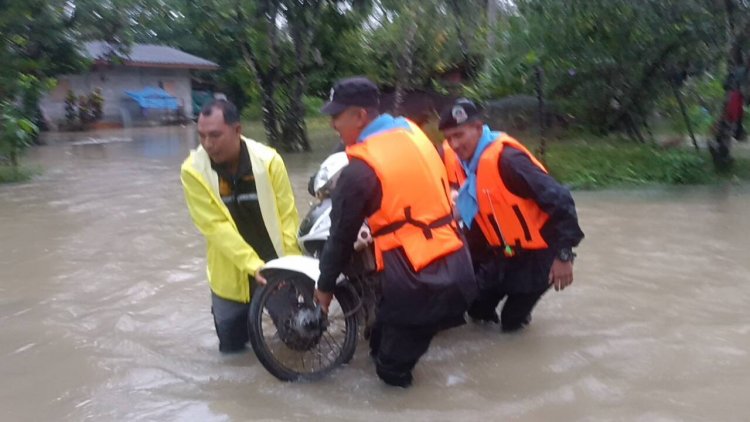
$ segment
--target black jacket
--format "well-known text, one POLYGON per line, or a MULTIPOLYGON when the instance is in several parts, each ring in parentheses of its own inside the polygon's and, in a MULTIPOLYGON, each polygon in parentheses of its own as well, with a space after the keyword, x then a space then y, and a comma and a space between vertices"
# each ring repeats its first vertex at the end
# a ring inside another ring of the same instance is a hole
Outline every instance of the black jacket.
POLYGON ((552 177, 540 169, 522 152, 513 148, 505 148, 498 163, 502 181, 512 193, 523 198, 534 200, 544 212, 550 217, 541 230, 542 236, 550 247, 544 250, 520 251, 514 257, 507 259, 498 251, 493 249, 487 242, 477 224, 473 224, 471 229, 466 231, 466 235, 475 267, 489 260, 504 260, 503 266, 505 271, 504 286, 509 292, 528 293, 546 288, 548 284, 548 274, 553 260, 560 248, 569 248, 577 246, 584 237, 583 233, 579 225, 574 201, 569 190, 560 184, 552 177))
MULTIPOLYGON (((384 253, 384 270, 379 274, 383 295, 378 311, 378 320, 382 323, 412 326, 423 325, 433 325, 444 328, 462 323, 466 306, 476 297, 476 287, 470 258, 466 249, 462 249, 434 262, 417 274, 412 270, 402 250, 397 249, 384 253)), ((354 158, 342 172, 332 196, 331 227, 330 237, 326 243, 320 261, 321 274, 317 286, 322 291, 332 291, 337 277, 351 258, 354 242, 364 220, 379 209, 382 198, 382 188, 374 170, 362 160, 354 158)))

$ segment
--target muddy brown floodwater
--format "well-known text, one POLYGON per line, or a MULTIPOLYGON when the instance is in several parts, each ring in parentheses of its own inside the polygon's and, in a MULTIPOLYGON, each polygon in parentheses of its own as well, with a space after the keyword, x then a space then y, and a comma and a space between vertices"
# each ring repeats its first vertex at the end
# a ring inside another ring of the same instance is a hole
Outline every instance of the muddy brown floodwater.
MULTIPOLYGON (((574 287, 561 293, 550 292, 537 307, 532 325, 520 334, 504 335, 495 327, 469 325, 440 334, 416 369, 414 386, 408 390, 388 388, 377 379, 362 342, 352 363, 318 383, 282 384, 265 371, 252 353, 228 357, 219 355, 209 309, 210 297, 204 274, 204 241, 188 218, 179 181, 179 165, 196 141, 193 127, 125 130, 82 134, 77 139, 49 138, 49 144, 31 150, 25 160, 45 171, 30 183, 0 186, 0 421, 184 421, 317 420, 415 421, 456 420, 617 420, 621 421, 750 420, 750 186, 740 185, 574 193, 586 238, 578 252, 574 287)), ((326 154, 328 145, 313 153, 285 156, 302 214, 308 209, 307 179, 326 154)))

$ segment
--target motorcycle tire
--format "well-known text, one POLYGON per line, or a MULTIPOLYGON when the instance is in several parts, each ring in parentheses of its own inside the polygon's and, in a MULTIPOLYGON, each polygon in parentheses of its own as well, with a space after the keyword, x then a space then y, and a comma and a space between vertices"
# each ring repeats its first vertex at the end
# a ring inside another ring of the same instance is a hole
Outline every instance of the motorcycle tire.
POLYGON ((267 284, 256 289, 252 296, 248 318, 250 343, 259 361, 270 374, 283 381, 309 381, 321 378, 336 368, 350 361, 354 354, 358 339, 358 317, 355 307, 358 300, 346 289, 337 289, 334 293, 336 301, 332 302, 329 315, 321 318, 322 314, 313 299, 314 291, 314 281, 298 273, 286 271, 267 272, 267 284))

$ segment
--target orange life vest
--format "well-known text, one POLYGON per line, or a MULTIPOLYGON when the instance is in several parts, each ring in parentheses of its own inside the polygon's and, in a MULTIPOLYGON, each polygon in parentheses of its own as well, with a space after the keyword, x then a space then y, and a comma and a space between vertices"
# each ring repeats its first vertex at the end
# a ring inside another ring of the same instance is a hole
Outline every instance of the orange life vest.
MULTIPOLYGON (((539 232, 549 217, 534 200, 520 197, 512 193, 503 182, 498 166, 500 158, 505 148, 513 148, 522 152, 538 167, 547 174, 546 168, 518 141, 504 133, 483 152, 478 163, 477 176, 477 191, 478 211, 474 220, 479 226, 489 244, 496 247, 510 247, 516 250, 524 249, 528 250, 545 249, 548 245, 539 232)), ((446 168, 460 169, 462 173, 456 173, 462 175, 461 185, 465 180, 461 164, 456 154, 452 150, 451 163, 446 161, 446 168)), ((513 255, 513 251, 506 250, 506 255, 513 255)), ((444 159, 450 157, 446 152, 444 159)))
POLYGON ((490 245, 495 246, 510 246, 516 249, 546 249, 548 245, 541 235, 540 230, 549 217, 538 205, 534 200, 522 198, 510 192, 503 182, 498 166, 499 160, 503 151, 507 147, 518 149, 529 157, 532 162, 543 171, 547 172, 543 165, 519 142, 503 133, 499 139, 487 148, 480 158, 477 173, 477 190, 478 212, 475 218, 490 245))
POLYGON ((446 169, 448 178, 448 182, 451 188, 457 190, 463 185, 466 179, 466 175, 459 158, 455 152, 450 146, 447 140, 444 140, 442 145, 443 151, 443 159, 446 169))
POLYGON ((461 248, 463 243, 452 215, 445 169, 434 146, 419 128, 410 122, 411 130, 400 128, 391 129, 368 137, 364 142, 346 147, 348 157, 362 159, 375 171, 382 188, 382 201, 379 209, 368 218, 374 241, 378 271, 383 269, 383 253, 401 246, 414 271, 418 272, 434 261, 461 248))

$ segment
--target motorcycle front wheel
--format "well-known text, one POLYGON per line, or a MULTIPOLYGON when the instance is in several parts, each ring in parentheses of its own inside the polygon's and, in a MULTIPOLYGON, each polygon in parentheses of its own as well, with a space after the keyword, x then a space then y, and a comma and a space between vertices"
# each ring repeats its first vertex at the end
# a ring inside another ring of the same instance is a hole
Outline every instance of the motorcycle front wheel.
POLYGON ((314 300, 314 281, 297 273, 286 271, 267 272, 267 284, 253 292, 249 313, 250 341, 259 361, 273 376, 283 381, 298 381, 319 379, 337 367, 350 361, 356 349, 358 322, 355 306, 357 302, 347 291, 339 291, 335 293, 336 300, 331 303, 328 315, 324 315, 314 300))

